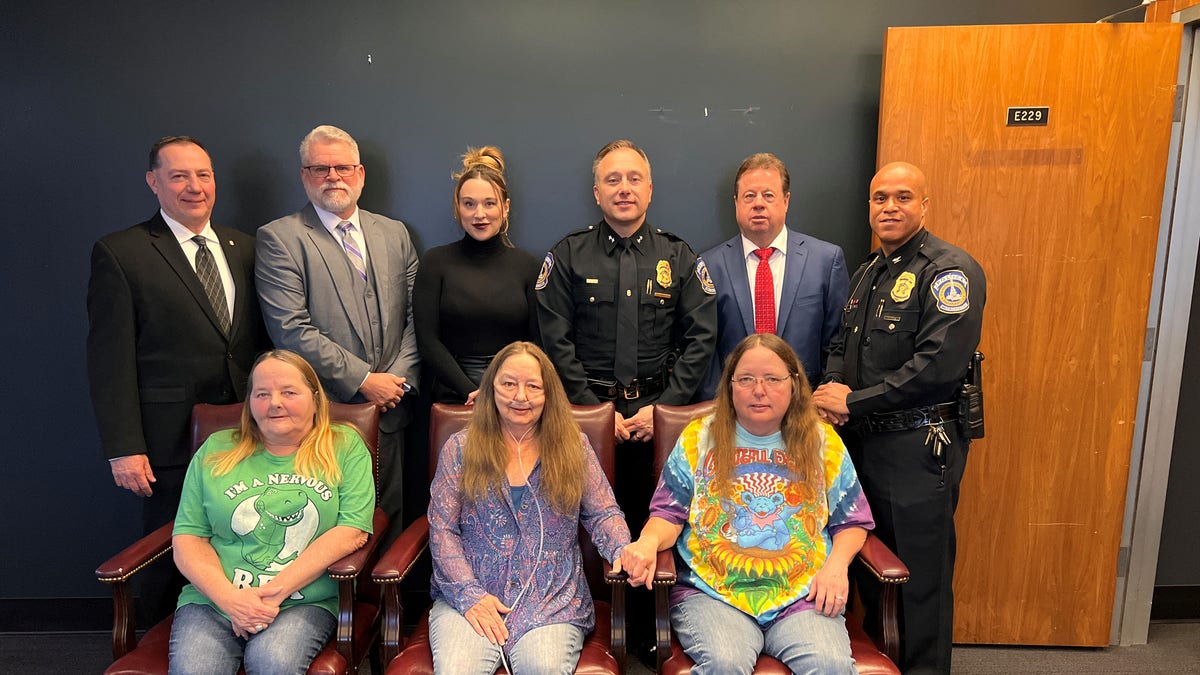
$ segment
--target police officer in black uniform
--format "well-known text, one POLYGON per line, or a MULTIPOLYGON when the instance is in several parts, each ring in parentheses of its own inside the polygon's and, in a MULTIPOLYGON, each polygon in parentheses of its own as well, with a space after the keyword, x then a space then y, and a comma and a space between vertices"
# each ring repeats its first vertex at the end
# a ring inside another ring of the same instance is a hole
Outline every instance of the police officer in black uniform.
POLYGON ((680 405, 689 403, 708 367, 715 346, 716 320, 715 290, 702 262, 685 242, 673 234, 651 227, 645 220, 652 193, 650 167, 644 151, 629 140, 617 140, 601 148, 593 164, 594 196, 605 218, 597 224, 565 236, 547 255, 535 287, 543 345, 556 367, 572 403, 584 405, 613 400, 617 410, 617 471, 621 478, 613 488, 629 522, 641 524, 658 477, 652 474, 652 415, 654 402, 680 405))
MULTIPOLYGON (((928 200, 924 174, 915 166, 900 162, 885 165, 872 180, 869 199, 871 228, 882 244, 852 277, 840 335, 834 340, 823 383, 813 395, 825 418, 841 426, 876 521, 876 533, 910 567, 911 580, 900 587, 903 673, 950 673, 953 618, 952 580, 955 554, 954 517, 971 434, 963 431, 956 400, 979 342, 987 284, 981 267, 967 253, 923 229, 928 200)), ((860 579, 868 597, 877 589, 860 579)))

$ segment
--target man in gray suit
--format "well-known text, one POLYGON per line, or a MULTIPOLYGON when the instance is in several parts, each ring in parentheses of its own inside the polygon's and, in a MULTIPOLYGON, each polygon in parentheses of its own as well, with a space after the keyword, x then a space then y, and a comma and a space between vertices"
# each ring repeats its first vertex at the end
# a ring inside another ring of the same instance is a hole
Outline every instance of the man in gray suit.
POLYGON ((267 328, 276 346, 297 352, 312 364, 332 401, 373 403, 381 409, 379 506, 401 527, 403 440, 419 375, 419 359, 412 319, 411 292, 419 261, 404 223, 358 209, 357 203, 366 177, 356 141, 338 127, 323 125, 312 130, 300 144, 301 176, 310 203, 299 212, 267 224, 258 230, 256 273, 258 293, 267 328))

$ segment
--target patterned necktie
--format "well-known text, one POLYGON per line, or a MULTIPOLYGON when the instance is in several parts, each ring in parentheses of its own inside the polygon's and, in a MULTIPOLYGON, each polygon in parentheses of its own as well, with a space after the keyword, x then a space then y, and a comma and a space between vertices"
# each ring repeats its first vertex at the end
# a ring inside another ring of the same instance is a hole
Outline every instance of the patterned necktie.
POLYGON ((638 292, 636 258, 629 237, 618 241, 620 250, 619 261, 616 338, 615 343, 614 377, 623 385, 630 385, 637 376, 638 334, 638 292))
POLYGON ((363 281, 367 281, 367 276, 365 266, 365 261, 361 249, 354 236, 352 231, 354 226, 350 221, 342 221, 337 228, 343 233, 343 245, 353 266, 363 281))
POLYGON ((204 288, 206 294, 218 320, 221 329, 224 334, 228 336, 231 326, 231 320, 227 301, 222 281, 212 253, 207 247, 207 240, 202 236, 196 235, 192 239, 197 245, 195 260, 196 273, 204 288))
POLYGON ((773 275, 768 261, 775 248, 769 247, 757 249, 753 253, 760 259, 756 271, 754 300, 755 318, 755 333, 775 333, 776 324, 773 275))

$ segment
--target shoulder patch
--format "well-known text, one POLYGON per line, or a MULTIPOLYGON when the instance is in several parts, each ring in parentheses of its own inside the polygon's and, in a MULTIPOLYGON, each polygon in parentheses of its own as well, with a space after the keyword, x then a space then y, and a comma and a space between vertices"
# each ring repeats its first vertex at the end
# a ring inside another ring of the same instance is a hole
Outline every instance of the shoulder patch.
POLYGON ((716 291, 705 262, 702 258, 698 257, 696 263, 695 273, 698 280, 704 293, 710 295, 715 295, 716 291))
POLYGON ((547 252, 546 256, 542 264, 534 289, 539 291, 547 287, 549 275, 554 265, 554 257, 552 252, 547 252))
POLYGON ((931 283, 931 290, 937 301, 937 309, 944 314, 958 314, 969 310, 969 279, 962 270, 950 270, 939 273, 931 283))

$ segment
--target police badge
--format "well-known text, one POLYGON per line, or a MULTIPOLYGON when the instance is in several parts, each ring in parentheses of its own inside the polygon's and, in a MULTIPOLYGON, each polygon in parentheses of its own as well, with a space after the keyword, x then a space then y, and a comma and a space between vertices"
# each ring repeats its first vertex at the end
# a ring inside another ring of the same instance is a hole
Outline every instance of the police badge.
POLYGON ((672 284, 672 276, 670 264, 667 260, 661 260, 657 262, 656 271, 656 282, 663 288, 669 288, 672 284))
POLYGON ((910 297, 916 282, 915 274, 907 271, 900 274, 895 283, 890 293, 891 298, 898 303, 907 301, 910 297))

